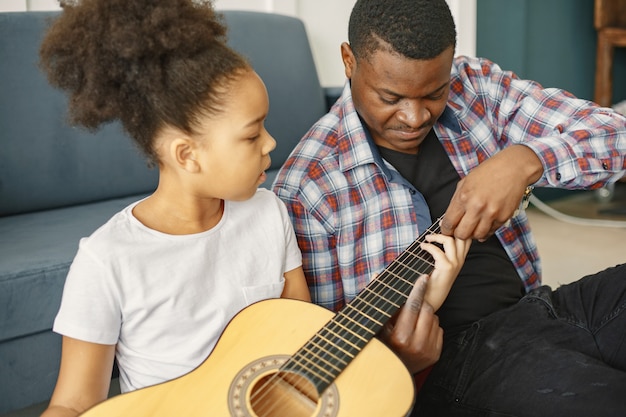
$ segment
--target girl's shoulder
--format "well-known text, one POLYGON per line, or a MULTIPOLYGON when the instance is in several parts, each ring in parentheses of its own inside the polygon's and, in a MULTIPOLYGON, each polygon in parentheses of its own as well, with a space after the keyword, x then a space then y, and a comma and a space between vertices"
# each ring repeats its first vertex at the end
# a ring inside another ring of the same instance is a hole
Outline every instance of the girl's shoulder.
POLYGON ((132 203, 116 213, 92 233, 88 236, 81 239, 81 246, 90 246, 95 248, 105 246, 116 246, 125 241, 132 241, 137 232, 137 229, 141 228, 141 223, 132 216, 132 208, 142 200, 140 200, 132 203))
POLYGON ((287 210, 283 202, 270 190, 263 188, 259 188, 253 196, 249 200, 234 202, 228 202, 232 210, 240 215, 267 218, 274 218, 278 219, 287 217, 287 210))

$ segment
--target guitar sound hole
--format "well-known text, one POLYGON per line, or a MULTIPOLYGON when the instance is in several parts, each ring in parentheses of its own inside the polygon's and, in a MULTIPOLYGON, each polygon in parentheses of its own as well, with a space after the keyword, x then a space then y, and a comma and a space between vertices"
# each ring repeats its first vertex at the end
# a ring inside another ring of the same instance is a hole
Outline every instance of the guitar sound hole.
POLYGON ((314 416, 318 406, 319 396, 315 387, 309 380, 302 376, 297 374, 284 372, 276 372, 264 376, 255 382, 252 388, 250 396, 250 402, 252 410, 258 417, 282 417, 286 416, 295 417, 309 417, 314 416))
POLYGON ((338 417, 340 401, 338 387, 334 383, 327 387, 320 397, 313 383, 301 376, 293 373, 281 372, 280 367, 291 357, 288 355, 273 355, 257 359, 244 366, 233 379, 229 388, 228 399, 228 405, 231 417, 338 417))

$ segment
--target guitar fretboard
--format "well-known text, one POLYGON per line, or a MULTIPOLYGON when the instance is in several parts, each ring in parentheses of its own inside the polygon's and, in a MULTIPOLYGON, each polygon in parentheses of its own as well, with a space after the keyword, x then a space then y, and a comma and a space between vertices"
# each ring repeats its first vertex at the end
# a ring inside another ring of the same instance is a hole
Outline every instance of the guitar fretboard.
POLYGON ((379 331, 385 324, 401 307, 406 301, 418 277, 424 274, 428 274, 433 270, 434 265, 431 255, 419 247, 427 234, 439 233, 440 218, 427 231, 423 233, 349 303, 293 356, 283 366, 281 370, 303 375, 314 384, 320 394, 330 385, 350 362, 379 331))

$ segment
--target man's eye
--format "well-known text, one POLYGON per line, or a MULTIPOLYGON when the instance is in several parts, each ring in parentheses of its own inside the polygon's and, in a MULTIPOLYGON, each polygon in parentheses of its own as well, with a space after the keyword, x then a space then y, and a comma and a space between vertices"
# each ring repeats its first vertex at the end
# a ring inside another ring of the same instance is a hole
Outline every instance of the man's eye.
POLYGON ((380 98, 383 103, 390 105, 394 105, 398 103, 399 101, 399 99, 387 99, 382 97, 380 98))

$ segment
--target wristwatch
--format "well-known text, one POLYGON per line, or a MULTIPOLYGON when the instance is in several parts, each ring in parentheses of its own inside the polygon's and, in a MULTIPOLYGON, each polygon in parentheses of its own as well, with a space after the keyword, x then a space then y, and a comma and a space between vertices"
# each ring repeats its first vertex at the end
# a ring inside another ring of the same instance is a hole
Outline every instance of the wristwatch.
POLYGON ((519 205, 515 212, 514 212, 512 217, 516 217, 520 212, 524 210, 528 207, 530 198, 534 189, 534 186, 527 186, 525 190, 519 205))

